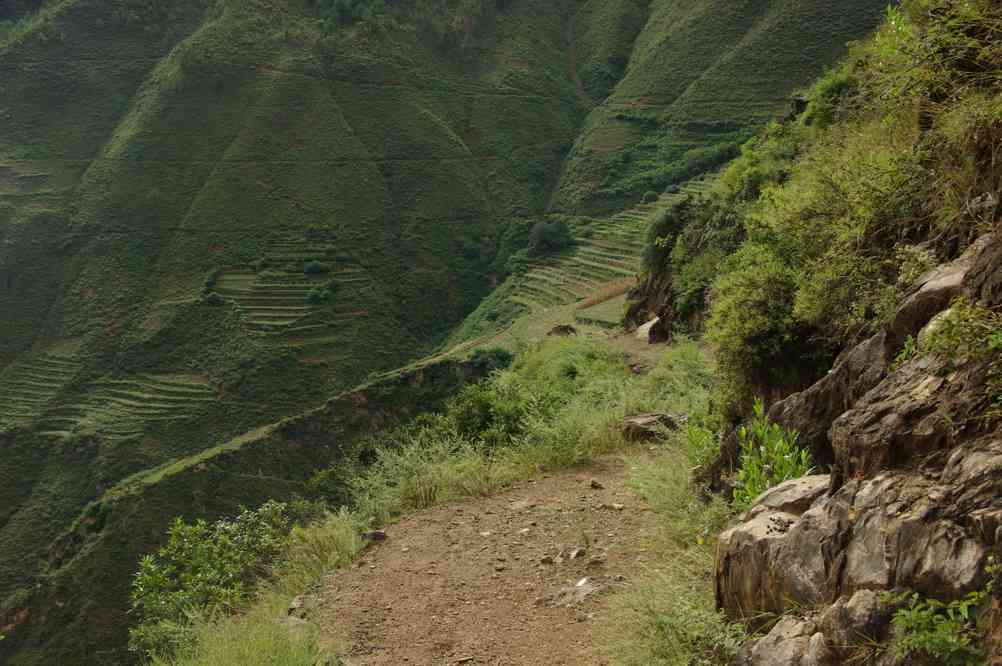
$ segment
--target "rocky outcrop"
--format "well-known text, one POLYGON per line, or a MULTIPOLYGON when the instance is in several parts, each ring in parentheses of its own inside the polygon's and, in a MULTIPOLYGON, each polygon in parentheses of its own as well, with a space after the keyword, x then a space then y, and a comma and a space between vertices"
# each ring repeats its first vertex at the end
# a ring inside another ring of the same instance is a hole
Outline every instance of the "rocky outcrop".
POLYGON ((823 468, 831 466, 836 460, 828 430, 834 421, 887 376, 888 370, 901 346, 909 336, 914 336, 957 297, 963 295, 980 296, 982 291, 1002 298, 1002 286, 991 266, 1002 266, 998 238, 992 234, 979 239, 957 260, 934 269, 920 279, 913 294, 900 306, 889 324, 871 338, 843 353, 826 376, 807 389, 774 404, 769 412, 770 419, 800 433, 800 443, 811 450, 815 463, 823 468))
POLYGON ((775 405, 769 416, 800 431, 813 450, 825 450, 833 473, 790 481, 765 493, 742 518, 719 538, 716 560, 717 605, 734 620, 751 621, 765 614, 788 614, 765 637, 748 646, 742 658, 746 666, 826 666, 844 663, 887 637, 890 612, 879 598, 883 590, 910 589, 929 597, 950 601, 985 585, 987 559, 1002 540, 1002 425, 982 419, 988 406, 984 388, 987 363, 969 362, 948 369, 931 357, 919 357, 891 369, 891 360, 906 337, 916 336, 961 294, 994 307, 1002 297, 1002 244, 996 236, 979 240, 961 259, 929 273, 883 331, 844 354, 832 372, 809 389, 775 405))

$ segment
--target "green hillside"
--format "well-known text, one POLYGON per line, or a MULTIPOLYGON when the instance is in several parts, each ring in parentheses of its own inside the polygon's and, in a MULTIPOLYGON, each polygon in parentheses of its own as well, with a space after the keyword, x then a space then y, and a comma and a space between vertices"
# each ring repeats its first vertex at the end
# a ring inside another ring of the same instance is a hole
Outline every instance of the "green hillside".
MULTIPOLYGON (((174 515, 222 514, 240 505, 300 491, 311 470, 328 464, 352 435, 337 428, 280 444, 260 434, 284 419, 309 412, 373 376, 455 348, 465 351, 495 337, 523 315, 603 304, 632 286, 650 221, 686 191, 664 188, 717 168, 739 142, 788 109, 790 97, 876 24, 884 2, 860 0, 835 8, 827 2, 436 0, 354 14, 332 12, 334 3, 310 0, 9 0, 0 4, 0 444, 0 661, 7 663, 107 663, 125 659, 127 583, 135 563, 174 515), (531 228, 544 219, 565 221, 575 241, 557 254, 530 257, 524 252, 531 228), (228 484, 215 477, 175 486, 157 471, 230 469, 228 484), (157 478, 157 483, 130 484, 129 501, 106 501, 128 478, 157 478)), ((397 402, 425 406, 419 381, 397 402)))
POLYGON ((734 2, 651 0, 643 27, 632 16, 637 3, 587 3, 577 28, 588 55, 578 67, 589 91, 609 87, 612 91, 590 113, 566 163, 554 201, 562 209, 617 211, 649 191, 658 192, 736 157, 738 146, 753 135, 754 128, 788 110, 790 94, 814 80, 822 64, 833 62, 844 52, 845 43, 865 34, 876 25, 887 3, 858 0, 840 3, 806 2, 795 0, 739 0, 734 2), (632 28, 639 28, 627 61, 611 44, 632 28))

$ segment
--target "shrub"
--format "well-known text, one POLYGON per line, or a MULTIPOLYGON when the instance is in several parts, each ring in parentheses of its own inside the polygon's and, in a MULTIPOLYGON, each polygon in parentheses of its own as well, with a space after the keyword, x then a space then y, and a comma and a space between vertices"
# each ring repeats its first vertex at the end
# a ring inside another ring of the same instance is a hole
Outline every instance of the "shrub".
POLYGON ((532 256, 539 256, 558 252, 568 247, 574 242, 569 226, 563 220, 544 220, 536 223, 532 228, 529 235, 528 253, 532 256))
POLYGON ((204 286, 204 292, 210 292, 214 290, 222 273, 222 269, 218 268, 214 269, 207 275, 204 286))
POLYGON ((167 543, 156 552, 143 558, 132 584, 132 610, 139 618, 138 626, 130 630, 130 649, 148 657, 173 653, 190 639, 186 631, 193 616, 200 613, 211 614, 238 608, 246 604, 253 582, 262 575, 286 547, 290 525, 286 504, 268 502, 255 511, 243 510, 234 520, 220 520, 211 524, 202 519, 190 524, 177 518, 169 530, 167 543))
POLYGON ((977 625, 978 618, 987 604, 990 594, 990 587, 972 592, 961 599, 946 603, 933 599, 926 599, 915 593, 905 593, 885 596, 885 602, 905 604, 892 615, 892 627, 891 652, 904 663, 931 666, 974 666, 987 663, 985 650, 979 646, 981 637, 977 625))
POLYGON ((206 294, 204 298, 204 302, 209 305, 215 306, 219 306, 225 304, 225 300, 218 292, 211 291, 206 294))
POLYGON ((748 509, 763 492, 785 481, 805 476, 811 472, 810 452, 796 446, 797 433, 785 430, 780 426, 769 421, 765 415, 763 403, 759 399, 754 406, 754 417, 749 425, 740 427, 738 433, 741 449, 740 468, 733 496, 735 508, 748 509))
POLYGON ((711 293, 712 305, 707 325, 708 337, 717 349, 720 366, 735 389, 748 392, 755 383, 769 383, 777 378, 774 369, 782 367, 782 361, 791 346, 791 323, 796 285, 794 272, 775 252, 772 247, 762 244, 746 244, 726 261, 721 274, 714 282, 711 293))
POLYGON ((643 203, 652 203, 658 201, 658 196, 657 192, 651 190, 647 190, 644 194, 642 198, 643 203))
POLYGON ((319 261, 309 261, 304 267, 303 272, 307 275, 320 275, 329 272, 329 266, 319 261))
POLYGON ((321 304, 330 301, 332 297, 332 290, 328 287, 319 287, 319 286, 311 289, 307 296, 308 302, 312 304, 321 304))
POLYGON ((513 354, 502 348, 498 347, 487 349, 478 349, 470 356, 470 362, 475 366, 482 371, 491 372, 495 370, 505 369, 511 365, 514 359, 513 354))

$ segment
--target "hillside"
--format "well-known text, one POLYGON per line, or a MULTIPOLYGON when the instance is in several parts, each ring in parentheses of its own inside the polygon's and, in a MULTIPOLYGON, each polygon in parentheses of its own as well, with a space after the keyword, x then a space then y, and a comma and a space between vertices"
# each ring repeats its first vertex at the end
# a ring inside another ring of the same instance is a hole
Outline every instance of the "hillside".
POLYGON ((875 25, 884 3, 867 0, 834 9, 826 2, 738 3, 704 0, 685 10, 670 0, 460 2, 445 0, 351 15, 305 0, 53 0, 0 3, 0 312, 0 436, 5 454, 0 461, 0 659, 15 664, 125 661, 127 577, 175 515, 216 517, 274 496, 292 496, 358 432, 338 422, 295 429, 357 386, 403 385, 358 431, 445 397, 453 380, 422 385, 423 372, 378 375, 460 346, 462 352, 502 333, 523 315, 596 302, 629 288, 645 243, 647 223, 679 197, 663 189, 717 167, 766 121, 786 113, 789 98, 875 25), (537 221, 566 219, 577 242, 556 256, 527 258, 522 250, 537 221))

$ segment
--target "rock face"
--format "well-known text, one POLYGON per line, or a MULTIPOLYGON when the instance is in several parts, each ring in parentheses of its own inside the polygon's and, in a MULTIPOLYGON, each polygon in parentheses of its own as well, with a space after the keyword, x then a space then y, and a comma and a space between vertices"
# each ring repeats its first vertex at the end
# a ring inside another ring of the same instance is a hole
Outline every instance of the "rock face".
POLYGON ((948 370, 929 357, 916 358, 891 369, 891 361, 907 336, 916 336, 960 294, 996 307, 1002 300, 1002 244, 996 236, 981 238, 961 259, 930 273, 881 332, 845 353, 830 374, 810 388, 775 405, 769 416, 789 427, 797 428, 817 456, 820 451, 833 473, 790 481, 765 493, 737 524, 720 536, 716 559, 717 604, 732 618, 747 621, 763 613, 786 614, 803 609, 780 622, 765 637, 748 646, 742 658, 746 666, 835 666, 887 637, 890 612, 880 601, 880 591, 907 588, 941 600, 955 599, 985 584, 987 558, 1002 539, 1002 424, 984 422, 986 365, 970 362, 948 370))
POLYGON ((996 302, 1002 302, 1002 282, 993 269, 1002 266, 1002 253, 997 235, 989 235, 979 239, 957 260, 937 268, 922 277, 915 292, 903 303, 887 327, 859 345, 846 351, 837 360, 828 375, 807 389, 774 404, 768 413, 770 419, 800 433, 800 442, 810 448, 815 463, 826 468, 834 463, 835 457, 828 431, 833 421, 885 378, 889 367, 905 339, 918 334, 935 315, 948 308, 953 299, 966 293, 973 296, 993 295, 996 302))

